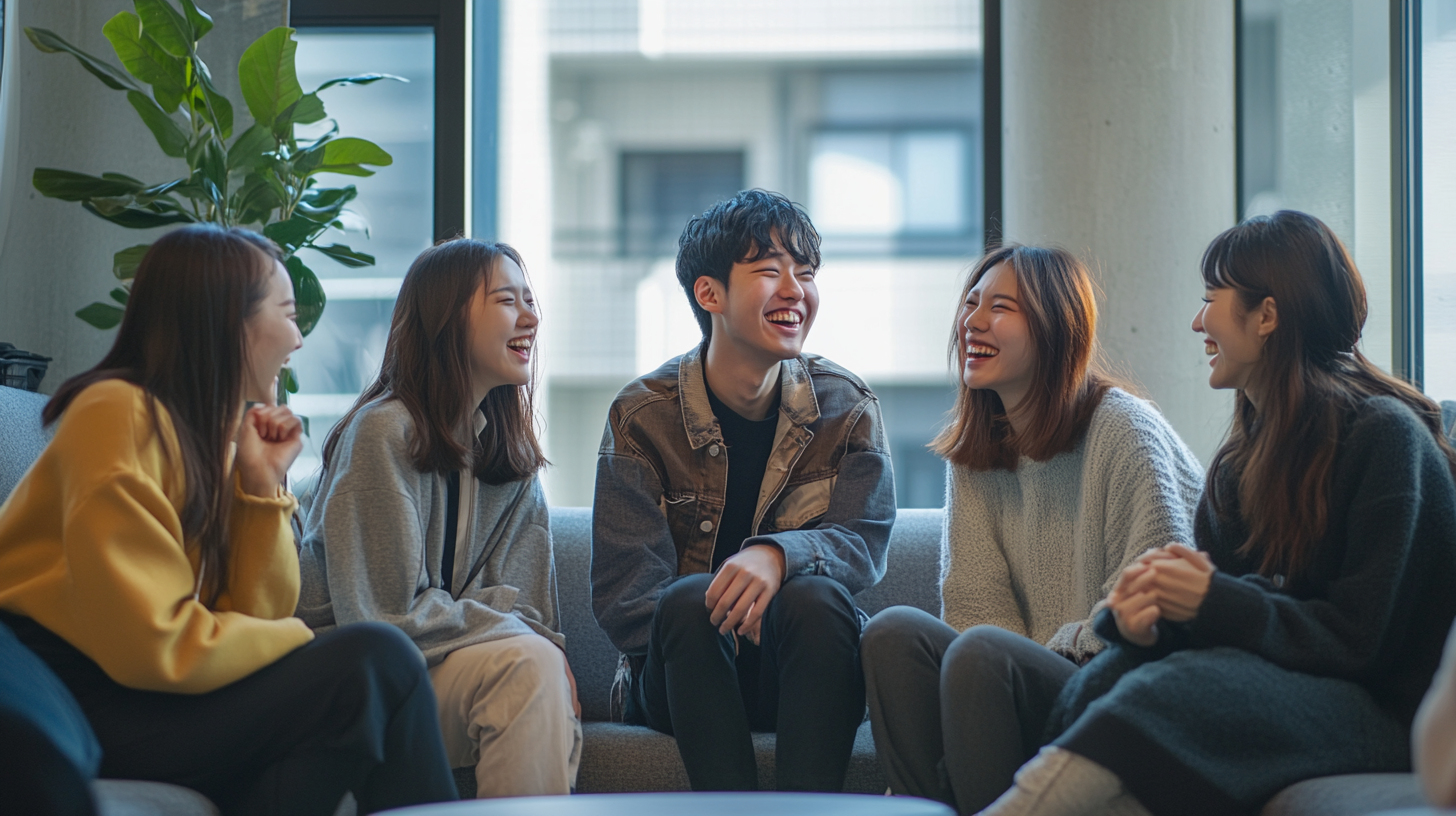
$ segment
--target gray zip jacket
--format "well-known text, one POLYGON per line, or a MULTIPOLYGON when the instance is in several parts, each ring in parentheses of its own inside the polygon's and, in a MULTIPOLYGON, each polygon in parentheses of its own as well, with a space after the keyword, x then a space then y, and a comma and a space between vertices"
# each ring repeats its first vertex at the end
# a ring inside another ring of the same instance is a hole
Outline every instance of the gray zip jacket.
POLYGON ((560 634, 555 572, 546 501, 537 478, 493 486, 476 479, 461 480, 462 495, 473 484, 476 503, 468 535, 457 541, 453 587, 441 586, 441 569, 446 527, 457 523, 447 516, 446 474, 415 471, 408 453, 414 423, 402 403, 385 397, 359 410, 341 436, 331 464, 322 476, 308 511, 300 551, 301 590, 297 616, 316 631, 361 621, 382 621, 399 627, 417 644, 432 667, 457 648, 534 632, 563 647, 565 637, 560 634))
MULTIPOLYGON (((599 453, 593 514, 592 569, 593 606, 596 620, 617 648, 626 655, 645 655, 652 617, 661 591, 679 575, 709 572, 726 496, 728 464, 721 429, 708 400, 700 347, 623 387, 611 407, 599 453)), ((799 575, 824 575, 840 581, 853 595, 881 580, 896 506, 892 468, 877 399, 859 378, 819 356, 802 355, 781 364, 779 417, 772 451, 764 476, 749 537, 739 547, 771 543, 783 548, 787 581, 799 575)))

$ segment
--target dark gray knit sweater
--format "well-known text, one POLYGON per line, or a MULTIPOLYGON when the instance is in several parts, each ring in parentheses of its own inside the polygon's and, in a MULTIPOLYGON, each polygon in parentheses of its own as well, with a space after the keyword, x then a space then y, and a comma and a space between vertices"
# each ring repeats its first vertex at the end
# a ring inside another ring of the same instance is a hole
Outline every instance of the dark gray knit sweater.
POLYGON ((1219 566, 1196 618, 1184 626, 1160 623, 1160 642, 1147 650, 1124 642, 1108 612, 1098 617, 1097 633, 1113 645, 1071 679, 1050 722, 1057 744, 1111 768, 1148 809, 1157 814, 1251 813, 1282 788, 1300 780, 1329 774, 1409 770, 1409 725, 1440 661, 1443 641, 1456 615, 1456 485, 1431 433, 1402 402, 1381 396, 1355 406, 1346 423, 1331 483, 1329 528, 1305 574, 1280 586, 1255 574, 1257 560, 1236 554, 1248 534, 1237 505, 1237 475, 1226 468, 1217 479, 1223 514, 1217 513, 1206 494, 1200 503, 1195 528, 1197 543, 1219 566))

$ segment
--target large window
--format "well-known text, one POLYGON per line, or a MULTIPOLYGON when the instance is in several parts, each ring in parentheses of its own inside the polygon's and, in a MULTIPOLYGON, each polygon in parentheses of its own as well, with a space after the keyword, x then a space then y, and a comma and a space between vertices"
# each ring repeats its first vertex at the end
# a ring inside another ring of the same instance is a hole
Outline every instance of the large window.
POLYGON ((820 0, 675 0, 658 4, 625 0, 550 0, 544 16, 545 38, 536 39, 529 17, 515 10, 503 28, 502 88, 533 88, 541 59, 547 63, 541 125, 550 143, 549 167, 529 169, 538 136, 530 119, 503 116, 501 164, 531 175, 501 189, 502 212, 549 183, 550 243, 526 258, 542 292, 544 393, 547 405, 548 495, 553 504, 590 505, 598 450, 607 408, 624 383, 694 346, 701 334, 673 270, 676 241, 688 219, 740 188, 759 187, 781 192, 807 207, 823 237, 820 311, 806 347, 860 374, 881 397, 901 507, 939 507, 944 497, 944 464, 925 449, 954 400, 945 351, 963 275, 982 247, 980 7, 974 0, 867 0, 850 4, 820 0), (544 53, 522 54, 535 41, 544 53))
POLYGON ((327 101, 342 130, 379 141, 397 161, 360 185, 361 214, 371 223, 370 238, 349 240, 380 259, 374 268, 321 270, 330 306, 297 362, 303 387, 296 406, 313 420, 313 445, 295 471, 312 470, 324 435, 376 371, 398 282, 414 253, 448 233, 452 191, 466 188, 464 163, 442 173, 453 148, 440 146, 472 125, 472 234, 514 243, 524 254, 543 311, 539 388, 550 467, 545 476, 549 500, 562 506, 591 503, 597 450, 608 405, 623 384, 698 343, 699 330, 672 270, 677 238, 688 219, 737 190, 755 186, 782 192, 807 207, 824 235, 820 313, 807 347, 860 374, 881 397, 902 507, 939 506, 943 501, 943 463, 925 449, 954 398, 944 353, 963 275, 981 249, 983 228, 981 8, 975 0, 867 0, 848 5, 822 0, 547 0, 470 0, 474 19, 442 23, 453 0, 293 0, 301 73, 320 78, 366 70, 407 75, 412 84, 347 88, 348 100, 327 101), (469 30, 472 65, 447 68, 445 37, 469 30), (442 87, 469 74, 471 107, 442 87), (427 27, 409 27, 416 6, 438 19, 427 27))
POLYGON ((465 104, 464 0, 292 0, 289 13, 298 44, 296 63, 300 85, 309 90, 332 78, 383 72, 406 80, 331 87, 321 93, 329 118, 299 135, 314 136, 337 124, 341 134, 369 139, 390 153, 394 162, 368 177, 337 178, 335 184, 354 183, 360 192, 343 224, 346 235, 324 236, 376 257, 375 265, 351 269, 315 253, 307 260, 323 283, 327 304, 323 317, 292 360, 302 389, 293 399, 294 409, 310 419, 310 436, 291 473, 297 479, 315 472, 327 433, 378 372, 394 300, 412 258, 438 238, 459 233, 465 222, 464 124, 465 104))
POLYGON ((1307 211, 1326 222, 1350 249, 1365 280, 1371 310, 1362 341, 1363 352, 1383 368, 1393 367, 1391 192, 1390 14, 1388 0, 1242 0, 1239 33, 1239 217, 1266 214, 1285 208, 1307 211))
MULTIPOLYGON (((318 255, 307 259, 324 285, 327 302, 324 316, 293 360, 302 388, 293 398, 294 409, 310 418, 310 443, 294 467, 295 476, 314 471, 325 435, 377 373, 399 282, 413 257, 432 243, 434 36, 429 29, 298 30, 297 69, 301 86, 312 89, 332 77, 387 73, 407 79, 408 83, 383 81, 366 86, 343 86, 325 92, 326 109, 343 134, 372 140, 391 154, 394 162, 370 177, 347 179, 359 189, 359 197, 349 206, 355 215, 345 222, 349 235, 325 236, 321 243, 336 241, 376 257, 376 265, 353 269, 318 255)), ((333 125, 326 121, 311 127, 321 131, 333 125)))

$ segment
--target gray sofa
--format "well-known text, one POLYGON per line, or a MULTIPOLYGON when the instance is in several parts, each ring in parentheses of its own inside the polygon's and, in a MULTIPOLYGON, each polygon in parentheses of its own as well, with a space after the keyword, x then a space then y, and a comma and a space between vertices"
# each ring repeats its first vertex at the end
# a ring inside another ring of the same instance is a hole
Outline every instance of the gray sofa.
MULTIPOLYGON (((655 790, 687 790, 687 780, 673 739, 644 728, 609 722, 608 698, 618 656, 591 614, 589 578, 590 510, 585 508, 556 508, 550 513, 558 568, 561 611, 570 660, 578 680, 585 721, 585 742, 577 790, 592 793, 655 790)), ((892 535, 887 576, 881 584, 861 594, 856 601, 870 614, 893 604, 909 604, 937 614, 939 610, 938 561, 942 513, 938 510, 901 510, 892 535)), ((1408 774, 1372 774, 1309 780, 1282 791, 1263 810, 1264 816, 1359 816, 1380 810, 1424 806, 1415 778, 1408 774)), ((45 443, 38 419, 44 397, 0 387, 0 499, 7 495, 45 443)), ((151 783, 102 782, 96 786, 105 813, 216 813, 189 791, 151 783)), ((845 788, 849 792, 882 793, 886 786, 866 723, 860 728, 845 788)), ((773 734, 755 735, 762 787, 773 787, 773 734)), ((455 775, 464 795, 473 794, 473 776, 463 768, 455 775)))

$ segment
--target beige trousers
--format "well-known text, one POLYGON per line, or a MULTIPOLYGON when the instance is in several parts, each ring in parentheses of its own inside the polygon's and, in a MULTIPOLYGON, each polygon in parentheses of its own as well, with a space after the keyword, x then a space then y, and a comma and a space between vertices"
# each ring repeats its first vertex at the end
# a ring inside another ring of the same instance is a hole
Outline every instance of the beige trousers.
POLYGON ((436 697, 446 753, 452 767, 476 766, 477 796, 481 798, 569 793, 576 780, 582 741, 581 724, 573 713, 563 651, 542 636, 531 634, 472 645, 450 653, 446 659, 429 670, 436 697))

